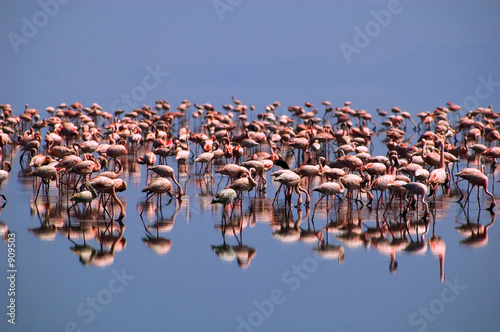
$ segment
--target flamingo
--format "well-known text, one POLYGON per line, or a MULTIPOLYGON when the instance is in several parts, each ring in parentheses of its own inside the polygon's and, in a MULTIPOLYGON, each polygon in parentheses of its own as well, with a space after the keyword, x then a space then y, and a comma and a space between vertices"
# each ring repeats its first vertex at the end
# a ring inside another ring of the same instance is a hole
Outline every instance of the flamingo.
POLYGON ((88 174, 89 175, 94 172, 98 172, 101 168, 101 167, 98 161, 91 155, 85 158, 88 158, 77 163, 70 169, 69 169, 68 173, 72 174, 71 173, 79 175, 79 177, 75 185, 75 189, 77 187, 79 182, 83 179, 84 181, 88 174))
POLYGON ((84 183, 80 186, 80 190, 89 186, 89 185, 93 187, 98 193, 104 194, 108 194, 112 197, 114 201, 116 201, 120 208, 120 214, 118 220, 120 223, 124 219, 126 215, 124 206, 117 196, 116 194, 118 182, 114 180, 104 176, 97 176, 84 183))
MULTIPOLYGON (((317 206, 322 199, 326 196, 328 201, 328 196, 332 196, 340 194, 344 193, 345 189, 342 183, 330 182, 326 182, 312 189, 315 191, 321 193, 321 197, 320 198, 316 203, 314 207, 312 219, 314 219, 315 211, 317 206)), ((328 206, 328 202, 327 200, 327 204, 328 206)))
MULTIPOLYGON (((300 192, 304 192, 306 195, 306 206, 310 201, 309 193, 304 189, 300 188, 300 176, 294 172, 289 170, 280 170, 270 174, 275 180, 281 184, 280 189, 283 184, 288 188, 295 189, 296 193, 299 195, 297 203, 299 207, 302 203, 302 197, 300 192)), ((275 201, 278 193, 279 193, 279 188, 275 197, 275 201)))
POLYGON ((267 182, 265 174, 266 168, 264 164, 264 161, 254 160, 250 160, 244 162, 239 165, 249 170, 253 168, 254 170, 255 168, 255 174, 260 177, 259 178, 259 184, 262 183, 262 190, 265 190, 267 187, 267 182))
POLYGON ((141 190, 144 193, 146 193, 146 199, 142 210, 140 214, 141 218, 144 211, 146 205, 149 199, 151 199, 155 195, 157 195, 158 199, 157 203, 157 207, 161 209, 161 195, 165 193, 172 197, 171 190, 172 192, 172 183, 166 178, 161 177, 157 178, 141 190))
MULTIPOLYGON (((369 175, 367 174, 366 173, 364 178, 354 174, 347 174, 339 179, 339 182, 346 188, 348 192, 347 195, 350 200, 352 199, 352 194, 354 190, 360 190, 366 187, 366 186, 369 182, 369 175)), ((357 203, 358 202, 363 203, 359 199, 355 199, 357 203)))
POLYGON ((164 178, 170 178, 176 184, 179 189, 179 198, 184 195, 183 194, 183 190, 180 184, 176 179, 174 169, 171 167, 167 165, 155 165, 157 166, 148 167, 148 170, 151 170, 160 176, 164 178))
POLYGON ((118 165, 118 171, 110 170, 109 170, 102 172, 99 173, 98 176, 105 177, 115 180, 114 179, 120 178, 119 177, 123 172, 123 168, 121 163, 118 158, 118 160, 116 161, 118 165))
MULTIPOLYGON (((177 147, 175 151, 175 158, 177 161, 179 166, 180 165, 185 165, 187 162, 189 158, 190 153, 189 149, 184 149, 180 147, 177 147)), ((189 178, 190 176, 190 175, 186 166, 184 172, 186 173, 189 178)))
POLYGON ((29 165, 30 169, 35 169, 40 166, 49 164, 53 161, 52 157, 44 155, 45 154, 36 154, 35 156, 36 150, 37 149, 32 149, 30 154, 32 155, 29 165))
POLYGON ((99 142, 96 140, 88 140, 81 143, 81 144, 77 142, 73 143, 73 147, 77 147, 82 153, 93 153, 97 150, 99 146, 99 142))
POLYGON ((125 145, 116 143, 116 141, 111 137, 110 136, 110 141, 111 143, 107 149, 105 151, 106 154, 109 159, 114 161, 114 166, 116 169, 117 159, 120 157, 128 154, 127 147, 126 149, 125 145))
POLYGON ((227 186, 226 185, 226 189, 232 189, 241 194, 246 191, 250 191, 255 187, 257 186, 257 182, 254 179, 252 175, 256 172, 254 168, 251 168, 249 173, 244 173, 242 178, 237 179, 227 186))
POLYGON ((235 190, 231 188, 227 188, 218 192, 214 198, 211 202, 211 204, 215 204, 218 203, 223 204, 224 208, 223 216, 223 220, 225 219, 225 215, 226 207, 237 199, 237 194, 235 190))
MULTIPOLYGON (((195 162, 202 164, 207 164, 207 165, 203 174, 204 175, 208 172, 209 166, 214 157, 214 152, 212 151, 208 152, 204 152, 199 155, 198 156, 194 161, 195 162)), ((210 176, 212 176, 212 174, 210 171, 210 176)))
POLYGON ((414 178, 417 171, 423 168, 422 167, 422 166, 416 163, 410 163, 407 165, 399 168, 398 171, 408 175, 413 178, 414 178))
POLYGON ((495 165, 496 165, 496 159, 499 158, 500 158, 500 147, 491 147, 489 148, 483 152, 482 151, 482 155, 488 158, 492 159, 492 164, 495 165))
POLYGON ((386 214, 396 194, 398 194, 400 199, 400 212, 402 207, 401 202, 403 197, 407 192, 406 188, 403 187, 403 185, 409 183, 409 181, 407 182, 399 180, 396 179, 396 180, 388 185, 388 188, 391 194, 390 197, 389 201, 384 212, 384 216, 386 214))
POLYGON ((431 191, 429 195, 430 196, 435 194, 436 187, 439 185, 444 185, 449 178, 449 174, 446 170, 444 162, 444 142, 440 141, 440 152, 441 150, 440 156, 439 167, 435 169, 431 172, 429 176, 428 183, 430 185, 431 191))
MULTIPOLYGON (((220 168, 214 171, 214 172, 219 174, 228 176, 228 180, 226 184, 226 185, 229 184, 229 181, 239 178, 244 174, 249 172, 250 171, 246 168, 242 166, 236 164, 230 163, 231 164, 227 164, 220 168)), ((222 182, 222 177, 221 180, 222 182)))
POLYGON ((85 187, 89 190, 83 190, 77 193, 73 194, 71 198, 70 199, 73 203, 68 209, 68 214, 69 216, 69 211, 75 206, 80 203, 84 203, 84 217, 85 215, 86 209, 85 205, 91 203, 91 201, 95 199, 98 195, 94 188, 90 185, 89 185, 85 187))
POLYGON ((47 151, 48 155, 49 155, 56 158, 64 158, 64 157, 69 155, 76 154, 75 150, 69 147, 62 145, 55 145, 55 141, 52 141, 47 151))
MULTIPOLYGON (((422 157, 426 164, 439 168, 440 166, 441 154, 440 154, 433 152, 428 152, 427 149, 427 145, 426 141, 422 138, 422 157)), ((443 155, 444 153, 444 148, 443 150, 443 155)))
MULTIPOLYGON (((464 169, 457 173, 456 176, 466 180, 473 186, 467 193, 468 195, 465 204, 466 206, 468 202, 470 194, 475 186, 478 186, 477 194, 477 198, 478 204, 480 207, 479 191, 479 187, 484 187, 483 188, 485 193, 490 196, 492 200, 490 205, 487 210, 493 210, 496 204, 494 195, 488 191, 488 177, 482 172, 478 170, 473 171, 472 169, 464 169)), ((484 164, 482 168, 484 171, 484 164)))
MULTIPOLYGON (((425 212, 424 216, 426 216, 428 212, 428 205, 425 199, 427 192, 427 186, 422 183, 418 182, 411 182, 409 183, 401 185, 407 190, 408 194, 414 197, 415 196, 421 196, 421 201, 425 208, 425 212)), ((418 200, 417 202, 417 212, 418 210, 418 200)))
MULTIPOLYGON (((363 163, 361 159, 355 156, 349 155, 346 156, 338 157, 336 161, 341 163, 344 166, 348 168, 352 172, 353 172, 363 166, 363 163)), ((330 168, 334 166, 330 164, 330 168)))
MULTIPOLYGON (((478 154, 479 156, 488 149, 485 145, 481 144, 474 144, 470 146, 470 147, 474 153, 468 158, 467 162, 467 166, 472 159, 473 161, 478 154)), ((481 162, 481 158, 479 158, 480 163, 481 162)))
POLYGON ((49 164, 40 166, 31 172, 30 174, 36 177, 40 177, 42 181, 40 183, 37 189, 37 192, 35 198, 35 202, 37 200, 42 183, 46 183, 47 187, 46 191, 48 194, 48 191, 50 187, 50 181, 53 180, 56 182, 56 187, 60 188, 59 187, 57 181, 57 174, 58 172, 56 168, 55 169, 55 164, 57 164, 57 161, 54 161, 49 164))
MULTIPOLYGON (((4 161, 2 164, 3 168, 0 171, 0 187, 2 184, 7 178, 8 177, 12 167, 11 168, 11 163, 7 161, 4 161)), ((1 197, 6 201, 7 201, 6 197, 2 194, 0 194, 0 198, 1 197)))
POLYGON ((142 165, 146 165, 147 167, 154 166, 154 165, 156 162, 156 155, 151 151, 147 151, 145 155, 137 157, 137 163, 142 165))
POLYGON ((320 163, 316 165, 303 165, 295 169, 294 172, 298 174, 301 178, 306 177, 307 177, 308 181, 308 190, 310 186, 310 181, 312 177, 318 176, 322 176, 323 169, 322 168, 322 162, 323 162, 325 158, 324 157, 320 157, 320 163))
POLYGON ((387 172, 387 168, 385 164, 377 162, 372 162, 365 164, 358 169, 361 171, 365 171, 372 176, 372 177, 385 175, 387 172))
MULTIPOLYGON (((391 166, 388 173, 377 178, 372 184, 370 190, 381 191, 380 195, 377 201, 377 208, 379 207, 380 201, 383 197, 384 192, 388 189, 388 186, 396 180, 396 176, 397 156, 392 155, 390 159, 391 163, 391 166)), ((372 195, 370 201, 369 201, 368 205, 371 205, 372 199, 372 195)))

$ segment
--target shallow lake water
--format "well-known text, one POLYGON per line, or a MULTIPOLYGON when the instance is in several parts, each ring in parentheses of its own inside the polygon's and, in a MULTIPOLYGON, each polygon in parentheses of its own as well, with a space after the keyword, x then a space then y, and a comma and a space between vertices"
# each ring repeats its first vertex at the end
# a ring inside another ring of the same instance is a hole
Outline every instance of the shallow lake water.
MULTIPOLYGON (((497 255, 500 249, 500 238, 494 215, 483 209, 489 204, 489 197, 480 195, 483 210, 479 210, 474 192, 467 210, 457 203, 458 193, 455 184, 444 198, 439 190, 426 224, 411 210, 405 218, 399 216, 398 203, 384 216, 384 208, 348 206, 347 201, 329 200, 327 211, 325 199, 318 205, 313 218, 314 205, 319 199, 318 193, 311 193, 311 206, 294 207, 297 197, 294 193, 292 206, 284 203, 283 192, 273 206, 273 200, 277 187, 267 172, 268 187, 265 194, 252 192, 244 197, 242 207, 234 208, 230 224, 222 225, 223 206, 210 204, 214 194, 224 187, 226 181, 217 175, 212 179, 195 174, 199 166, 189 165, 190 178, 181 173, 179 180, 186 194, 180 200, 163 197, 161 210, 157 209, 154 197, 144 208, 145 195, 140 190, 147 184, 145 166, 134 163, 136 156, 130 155, 123 160, 125 170, 121 177, 128 183, 128 190, 117 194, 127 210, 122 228, 105 215, 90 213, 82 220, 81 210, 71 210, 68 220, 68 195, 60 196, 53 183, 47 195, 42 189, 37 199, 32 177, 21 170, 19 149, 12 152, 13 169, 1 190, 9 199, 0 212, 0 219, 16 237, 16 328, 25 331, 82 331, 137 330, 283 331, 328 330, 351 331, 495 331, 500 324, 496 310, 499 306, 499 295, 497 255), (445 251, 432 245, 438 236, 445 244, 445 251)), ((381 135, 374 140, 374 155, 385 151, 381 135)), ((8 242, 1 243, 3 261, 7 261, 8 242)), ((9 287, 9 280, 1 278, 0 288, 4 294, 9 287)), ((167 162, 178 171, 177 165, 170 157, 167 162)), ((6 319, 1 320, 2 331, 8 324, 6 319)), ((311 188, 320 181, 314 178, 311 188)), ((115 205, 115 220, 119 210, 115 205)))
MULTIPOLYGON (((68 195, 60 196, 52 181, 48 195, 42 189, 37 199, 33 178, 20 168, 18 147, 4 157, 14 166, 0 190, 9 202, 0 199, 0 229, 10 229, 0 243, 0 308, 0 331, 477 331, 500 331, 499 238, 499 200, 493 214, 485 210, 491 198, 480 193, 481 210, 473 191, 468 209, 455 202, 460 195, 454 183, 444 197, 440 189, 425 222, 413 211, 401 218, 397 198, 387 215, 384 210, 325 199, 313 210, 320 196, 312 192, 309 207, 285 203, 283 191, 273 205, 276 188, 268 173, 266 194, 252 192, 232 211, 231 225, 222 226, 223 206, 210 204, 216 192, 224 187, 227 179, 202 177, 194 171, 200 166, 189 165, 190 178, 182 173, 178 178, 186 194, 180 200, 163 197, 160 212, 153 197, 144 209, 147 174, 145 167, 134 162, 135 154, 123 159, 128 190, 117 193, 127 212, 122 227, 97 210, 97 199, 82 222, 81 206, 68 212, 68 195), (9 246, 15 238, 15 295, 10 295, 9 246), (8 323, 9 299, 16 299, 15 325, 8 323)), ((394 105, 412 114, 432 110, 450 100, 462 107, 461 115, 474 108, 500 105, 500 1, 369 1, 127 1, 1 0, 0 5, 0 104, 11 104, 15 115, 21 115, 26 104, 47 118, 46 107, 79 101, 86 107, 95 102, 111 113, 123 108, 125 112, 166 99, 174 111, 184 98, 198 104, 209 102, 218 110, 234 96, 247 105, 255 105, 255 112, 248 112, 250 121, 276 100, 282 102, 277 114, 291 114, 286 107, 311 102, 322 117, 324 99, 340 107, 349 99, 353 109, 365 109, 380 124, 376 109, 389 111, 394 105)), ((384 132, 373 138, 373 155, 387 155, 384 132)), ((500 188, 488 165, 490 187, 500 199, 500 188)), ((116 220, 120 208, 107 204, 107 210, 116 220)), ((178 175, 178 166, 171 156, 168 161, 178 175)), ((458 118, 450 116, 454 127, 458 118)), ((311 188, 320 182, 314 178, 311 188)))

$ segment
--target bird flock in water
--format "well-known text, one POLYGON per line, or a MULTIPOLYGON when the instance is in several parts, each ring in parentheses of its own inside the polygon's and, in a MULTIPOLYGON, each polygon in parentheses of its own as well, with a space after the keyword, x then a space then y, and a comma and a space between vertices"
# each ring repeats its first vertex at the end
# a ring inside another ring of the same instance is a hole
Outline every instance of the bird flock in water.
MULTIPOLYGON (((146 231, 143 241, 154 251, 161 254, 170 251, 171 241, 159 236, 159 231, 171 229, 173 222, 163 222, 162 196, 175 197, 181 207, 187 182, 195 178, 214 204, 223 204, 221 225, 224 242, 222 246, 211 246, 219 257, 226 260, 237 258, 241 267, 247 267, 255 254, 255 249, 243 245, 241 235, 245 223, 243 206, 251 210, 258 200, 265 200, 267 208, 271 207, 273 235, 285 242, 298 241, 317 242, 316 252, 326 258, 344 261, 344 248, 328 242, 329 232, 346 245, 370 245, 391 256, 390 271, 397 269, 395 257, 397 251, 422 252, 428 248, 444 262, 445 243, 435 233, 426 241, 424 237, 444 200, 455 196, 467 217, 467 223, 456 227, 465 237, 463 244, 477 247, 487 243, 487 228, 494 223, 496 159, 500 157, 500 147, 495 146, 500 137, 498 129, 500 114, 494 112, 492 106, 461 112, 461 107, 450 102, 433 110, 415 114, 420 121, 416 123, 410 114, 395 106, 388 112, 378 109, 375 116, 364 110, 352 108, 350 101, 337 108, 328 101, 321 102, 320 110, 307 102, 302 106, 283 107, 278 100, 259 111, 253 105, 247 106, 233 96, 231 103, 216 107, 208 103, 198 104, 185 100, 174 110, 166 99, 128 112, 121 110, 106 112, 97 102, 86 108, 79 102, 46 108, 46 117, 27 105, 22 114, 16 115, 9 104, 0 105, 0 147, 3 168, 0 172, 0 183, 8 179, 14 156, 21 165, 21 175, 33 183, 33 203, 39 214, 37 201, 49 201, 49 191, 65 208, 68 218, 60 225, 45 225, 31 231, 41 238, 53 239, 58 228, 64 228, 69 238, 83 234, 84 240, 94 236, 111 250, 96 250, 85 244, 77 244, 72 248, 83 263, 104 266, 113 263, 114 251, 125 245, 123 234, 126 219, 126 207, 118 196, 128 188, 123 174, 137 167, 144 167, 147 174, 139 214, 146 231), (468 222, 472 190, 477 187, 477 206, 490 211, 493 220, 485 227, 468 222), (365 208, 376 213, 376 226, 370 227, 352 214, 365 208), (316 230, 314 216, 326 210, 326 226, 316 230), (268 180, 272 180, 278 188, 272 200, 267 198, 268 180), (157 215, 156 223, 147 226, 143 218, 144 211, 157 215), (225 237, 226 232, 233 233, 238 241, 238 246, 228 246, 225 237), (301 206, 305 208, 308 229, 298 227, 303 219, 301 206), (467 183, 467 189, 458 185, 464 179, 467 183), (487 184, 492 174, 492 192, 487 184), (294 207, 299 217, 293 222, 294 207)), ((1 193, 2 208, 8 203, 8 194, 1 193)), ((2 233, 7 234, 7 226, 2 224, 2 233)))

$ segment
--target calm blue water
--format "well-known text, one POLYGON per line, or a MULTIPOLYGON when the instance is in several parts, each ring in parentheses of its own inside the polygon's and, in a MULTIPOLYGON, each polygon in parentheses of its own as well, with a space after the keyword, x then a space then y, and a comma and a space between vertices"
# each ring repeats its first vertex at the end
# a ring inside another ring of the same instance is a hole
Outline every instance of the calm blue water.
MULTIPOLYGON (((67 222, 65 203, 52 188, 48 200, 42 193, 35 206, 32 180, 20 171, 18 150, 12 153, 13 170, 1 189, 9 201, 0 212, 0 219, 16 236, 16 327, 8 323, 6 313, 0 321, 1 330, 44 331, 174 330, 240 331, 328 331, 497 331, 500 325, 497 253, 500 249, 498 224, 488 227, 488 243, 478 249, 461 244, 465 237, 454 229, 466 220, 466 215, 454 198, 440 198, 435 219, 430 215, 425 241, 436 235, 445 241, 444 282, 440 278, 440 259, 427 247, 423 253, 396 252, 397 270, 391 273, 391 256, 378 251, 369 241, 344 242, 329 231, 328 244, 344 247, 343 259, 323 259, 314 252, 318 242, 284 242, 271 235, 280 229, 271 226, 271 221, 289 221, 292 228, 321 231, 329 221, 339 219, 333 207, 327 216, 324 204, 319 205, 313 222, 312 209, 319 196, 312 194, 311 211, 284 208, 283 198, 273 210, 271 206, 276 186, 268 179, 267 197, 245 198, 243 205, 243 232, 227 229, 224 236, 216 227, 222 220, 222 207, 209 205, 220 178, 207 185, 198 177, 182 178, 186 191, 181 204, 175 200, 161 209, 168 231, 147 233, 139 216, 145 197, 139 192, 146 184, 145 168, 139 165, 122 176, 130 185, 127 191, 118 195, 127 207, 122 240, 115 244, 113 262, 105 268, 82 264, 71 248, 86 242, 78 233, 69 238, 63 229, 48 228, 48 241, 35 236, 30 229, 67 222), (144 243, 148 237, 164 237, 168 252, 159 255, 144 243), (236 257, 238 246, 252 252, 250 263, 236 257), (228 249, 227 262, 217 256, 211 246, 228 249)), ((0 7, 1 64, 0 103, 10 103, 19 115, 26 104, 41 110, 65 102, 81 101, 86 107, 95 101, 111 112, 118 107, 129 109, 166 98, 175 107, 183 98, 199 103, 228 104, 234 94, 246 104, 255 104, 259 113, 268 104, 280 100, 284 114, 287 106, 311 101, 315 106, 327 98, 337 106, 350 99, 354 107, 371 111, 398 106, 414 114, 443 105, 448 101, 475 106, 499 105, 498 81, 500 77, 498 3, 472 2, 427 4, 401 3, 389 23, 347 59, 340 46, 343 42, 355 46, 356 27, 363 29, 375 19, 371 11, 387 10, 388 2, 336 4, 325 1, 283 4, 279 2, 241 2, 219 16, 212 2, 68 2, 27 38, 23 35, 24 17, 31 23, 42 8, 37 2, 3 1, 0 7), (27 39, 14 48, 8 33, 27 39)), ((468 214, 470 222, 485 226, 496 219, 483 209, 480 213, 473 193, 468 214)), ((362 219, 364 228, 376 226, 376 210, 352 211, 355 223, 362 219)), ((0 299, 7 312, 9 282, 0 277, 0 299)), ((145 225, 155 225, 156 215, 149 208, 144 215, 145 225)), ((97 251, 111 249, 88 237, 87 244, 97 251)), ((385 153, 385 147, 376 139, 375 154, 385 153)), ((7 262, 7 242, 2 242, 2 261, 7 262)), ((419 236, 412 233, 411 240, 418 243, 419 236)), ((490 200, 482 197, 483 208, 490 200)))

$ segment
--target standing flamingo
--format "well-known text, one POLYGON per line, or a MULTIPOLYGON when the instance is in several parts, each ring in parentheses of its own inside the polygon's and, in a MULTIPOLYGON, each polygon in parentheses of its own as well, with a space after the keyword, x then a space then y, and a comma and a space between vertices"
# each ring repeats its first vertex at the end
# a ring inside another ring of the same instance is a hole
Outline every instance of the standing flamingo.
POLYGON ((430 185, 431 191, 429 195, 429 196, 434 195, 435 195, 435 191, 438 185, 444 185, 449 178, 449 175, 446 170, 444 160, 444 142, 440 141, 440 154, 439 167, 435 169, 431 172, 429 176, 428 183, 430 185))
POLYGON ((73 203, 68 209, 68 217, 69 215, 69 211, 75 206, 80 203, 84 203, 84 207, 83 211, 85 217, 86 207, 86 205, 91 203, 91 201, 95 199, 98 195, 94 188, 90 185, 89 185, 85 187, 89 190, 83 190, 77 193, 73 194, 71 198, 70 199, 73 203))
MULTIPOLYGON (((366 187, 370 180, 370 176, 367 174, 364 175, 364 178, 354 174, 347 174, 339 179, 339 181, 347 190, 347 196, 351 203, 352 201, 352 197, 354 189, 355 190, 360 190, 366 187)), ((362 201, 355 197, 355 201, 360 203, 363 205, 362 201)))
MULTIPOLYGON (((484 187, 483 188, 485 193, 490 196, 492 200, 490 205, 487 210, 492 210, 496 204, 494 195, 488 191, 488 177, 479 170, 475 171, 471 171, 467 169, 464 169, 456 174, 456 176, 466 180, 472 185, 471 189, 467 193, 468 195, 465 204, 466 206, 468 202, 470 194, 475 186, 478 186, 477 194, 477 198, 478 204, 480 207, 479 191, 479 187, 484 187)), ((483 167, 484 170, 484 164, 483 167)))
MULTIPOLYGON (((421 196, 421 201, 425 208, 425 212, 424 217, 427 216, 428 210, 428 205, 425 199, 427 192, 427 186, 419 182, 409 182, 411 183, 404 184, 403 187, 407 190, 408 194, 414 197, 415 196, 421 196)), ((417 201, 417 212, 418 210, 418 199, 417 201)), ((407 211, 408 207, 408 205, 406 209, 407 211)))
POLYGON ((93 187, 98 193, 105 194, 109 194, 113 199, 119 205, 120 209, 120 214, 117 220, 121 222, 126 216, 125 209, 122 203, 116 195, 117 187, 118 182, 114 180, 104 176, 97 176, 84 183, 80 186, 80 190, 89 186, 89 185, 93 187))
POLYGON ((58 163, 55 161, 48 164, 49 165, 44 165, 40 166, 31 172, 30 174, 36 177, 40 177, 41 181, 37 189, 37 192, 35 198, 35 202, 37 200, 42 183, 43 183, 47 184, 47 188, 46 190, 47 194, 50 187, 50 181, 53 180, 56 182, 56 187, 60 188, 59 187, 57 181, 57 170, 54 165, 58 163))
POLYGON ((257 182, 254 180, 253 175, 256 172, 254 168, 251 168, 249 173, 244 173, 242 177, 234 181, 225 188, 228 189, 232 189, 242 195, 244 191, 246 191, 250 192, 253 188, 257 186, 257 182))
POLYGON ((327 196, 327 206, 328 204, 328 196, 332 196, 332 199, 334 195, 343 194, 345 190, 344 186, 340 183, 332 182, 326 182, 314 188, 313 187, 313 191, 319 192, 322 196, 320 198, 316 203, 314 207, 312 218, 313 219, 314 219, 315 211, 317 206, 322 199, 326 196, 327 196))
MULTIPOLYGON (((0 186, 7 178, 11 170, 11 163, 7 161, 5 161, 1 164, 3 165, 3 169, 0 170, 0 186)), ((0 194, 0 198, 1 197, 6 201, 7 201, 6 197, 2 194, 0 194)))
POLYGON ((148 167, 148 170, 151 170, 160 176, 164 178, 170 178, 176 184, 179 189, 179 198, 184 195, 183 194, 183 190, 180 184, 176 179, 174 169, 171 167, 167 165, 155 165, 157 166, 148 167))
POLYGON ((141 218, 144 211, 146 205, 149 199, 150 199, 155 195, 157 195, 158 199, 157 203, 157 207, 161 209, 161 195, 165 193, 172 197, 171 190, 172 192, 172 185, 170 181, 165 178, 161 177, 154 180, 144 188, 142 190, 143 193, 146 193, 146 199, 142 210, 140 214, 141 218))
MULTIPOLYGON (((287 187, 287 189, 295 189, 296 193, 299 195, 297 203, 300 206, 302 203, 302 197, 300 192, 304 192, 306 195, 306 206, 310 201, 309 193, 304 189, 300 187, 300 176, 294 172, 290 170, 280 170, 270 174, 276 182, 280 182, 281 186, 283 185, 287 187)), ((278 188, 277 194, 280 192, 278 188)), ((287 196, 285 193, 285 197, 287 196)), ((291 198, 291 192, 290 195, 291 198)))
POLYGON ((114 162, 114 168, 116 168, 117 164, 117 159, 122 156, 128 154, 127 147, 126 149, 125 145, 116 143, 114 139, 110 137, 111 144, 109 146, 106 150, 105 152, 108 158, 113 160, 114 162))
POLYGON ((228 205, 235 201, 237 197, 237 194, 235 190, 231 188, 227 188, 218 192, 210 204, 214 204, 218 203, 223 204, 224 209, 223 210, 223 222, 226 218, 225 214, 227 205, 228 205))
MULTIPOLYGON (((381 199, 383 200, 383 196, 384 192, 388 189, 388 186, 396 180, 396 167, 398 162, 396 156, 392 155, 390 159, 391 165, 389 168, 388 173, 379 177, 375 179, 371 186, 370 190, 380 191, 380 195, 377 200, 377 209, 381 199)), ((370 200, 367 206, 371 205, 372 199, 372 194, 370 200)))

